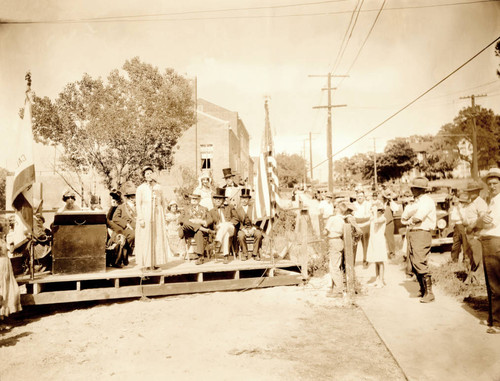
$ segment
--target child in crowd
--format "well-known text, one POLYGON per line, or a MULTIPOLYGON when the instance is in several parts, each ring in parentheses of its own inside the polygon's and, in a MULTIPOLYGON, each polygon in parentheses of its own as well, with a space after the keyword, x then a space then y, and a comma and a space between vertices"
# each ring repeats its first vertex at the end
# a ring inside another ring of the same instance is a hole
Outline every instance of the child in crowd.
POLYGON ((373 205, 371 212, 370 227, 370 240, 368 245, 367 258, 367 262, 375 262, 375 272, 376 277, 374 285, 379 288, 383 287, 385 285, 384 278, 384 262, 388 260, 385 238, 385 230, 386 218, 384 215, 385 207, 378 199, 373 205))
POLYGON ((179 256, 185 257, 186 253, 186 248, 185 241, 179 237, 179 221, 181 213, 179 211, 177 202, 173 200, 169 203, 165 217, 167 228, 167 232, 168 238, 172 251, 176 257, 179 256))

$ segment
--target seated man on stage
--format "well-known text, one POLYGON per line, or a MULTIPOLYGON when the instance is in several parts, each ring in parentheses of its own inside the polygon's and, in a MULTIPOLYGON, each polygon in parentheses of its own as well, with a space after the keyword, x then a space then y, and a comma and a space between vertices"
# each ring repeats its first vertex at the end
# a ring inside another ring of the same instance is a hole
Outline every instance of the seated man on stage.
POLYGON ((111 205, 106 215, 106 222, 108 230, 108 236, 106 248, 106 266, 121 268, 123 265, 128 266, 128 251, 123 249, 126 245, 127 241, 122 227, 118 225, 115 216, 119 206, 123 203, 121 191, 117 190, 114 188, 110 190, 111 205))
POLYGON ((253 217, 253 209, 249 204, 251 196, 250 195, 250 189, 242 188, 240 196, 240 205, 235 209, 239 224, 239 230, 237 234, 239 244, 242 251, 242 260, 248 260, 248 250, 246 241, 246 237, 254 237, 254 242, 252 256, 255 260, 259 261, 261 259, 260 254, 260 250, 262 239, 262 232, 255 224, 253 217))
POLYGON ((183 211, 179 221, 180 226, 179 229, 179 236, 187 241, 190 238, 194 237, 196 244, 195 254, 197 255, 196 265, 200 265, 204 263, 204 257, 205 241, 204 234, 208 233, 209 229, 207 229, 207 216, 208 210, 204 207, 200 205, 201 196, 197 194, 192 194, 189 196, 190 200, 190 206, 183 211))
POLYGON ((216 253, 222 251, 224 258, 223 264, 229 263, 228 256, 229 256, 230 240, 235 232, 235 226, 238 222, 236 212, 232 205, 224 205, 224 201, 226 197, 224 188, 217 188, 216 193, 212 196, 213 200, 214 208, 209 211, 208 216, 208 226, 211 226, 216 232, 215 242, 216 246, 216 253))

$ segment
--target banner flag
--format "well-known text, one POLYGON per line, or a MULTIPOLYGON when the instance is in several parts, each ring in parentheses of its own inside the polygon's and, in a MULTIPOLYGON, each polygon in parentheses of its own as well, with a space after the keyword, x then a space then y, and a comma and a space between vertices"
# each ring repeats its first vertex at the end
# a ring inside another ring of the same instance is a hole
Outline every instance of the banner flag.
POLYGON ((17 141, 15 147, 16 151, 14 156, 15 160, 15 168, 12 189, 12 206, 20 218, 26 229, 31 233, 33 226, 33 202, 32 187, 35 181, 35 172, 33 156, 32 108, 32 93, 30 89, 29 79, 26 94, 23 117, 19 124, 20 125, 16 135, 17 141))

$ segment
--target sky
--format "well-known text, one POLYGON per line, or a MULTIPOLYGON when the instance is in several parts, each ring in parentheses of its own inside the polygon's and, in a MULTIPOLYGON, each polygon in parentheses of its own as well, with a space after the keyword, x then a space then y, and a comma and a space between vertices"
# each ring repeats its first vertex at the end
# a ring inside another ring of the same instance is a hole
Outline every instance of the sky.
POLYGON ((500 79, 496 74, 500 58, 495 56, 493 45, 415 103, 356 143, 351 144, 454 71, 500 36, 500 1, 452 0, 340 0, 325 1, 288 0, 136 1, 62 1, 0 0, 0 132, 0 166, 11 168, 12 140, 18 124, 18 110, 23 104, 26 85, 24 76, 29 69, 32 74, 32 87, 37 95, 55 99, 67 83, 79 80, 84 73, 103 78, 135 56, 163 70, 170 67, 182 74, 197 78, 198 96, 239 114, 251 136, 250 153, 258 155, 264 124, 264 98, 270 97, 270 117, 277 152, 306 154, 308 161, 310 147, 313 154, 314 177, 327 181, 327 111, 312 107, 327 104, 326 78, 309 76, 331 74, 350 76, 333 78, 332 104, 348 106, 333 109, 333 160, 360 152, 381 151, 389 139, 417 134, 436 134, 442 125, 451 121, 471 100, 460 98, 473 94, 488 94, 476 103, 500 114, 500 79), (359 15, 352 12, 361 5, 359 15), (309 146, 309 132, 313 141, 309 146))

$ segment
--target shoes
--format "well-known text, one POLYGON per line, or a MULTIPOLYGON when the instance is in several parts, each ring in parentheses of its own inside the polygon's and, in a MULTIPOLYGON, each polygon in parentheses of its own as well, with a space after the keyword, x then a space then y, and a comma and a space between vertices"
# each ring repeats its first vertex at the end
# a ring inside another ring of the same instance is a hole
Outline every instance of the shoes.
POLYGON ((200 265, 204 263, 204 259, 201 255, 195 262, 196 265, 200 265))
POLYGON ((243 255, 241 259, 243 261, 249 260, 247 259, 249 258, 245 255, 243 255))
POLYGON ((486 331, 486 333, 491 334, 500 334, 500 327, 493 326, 489 326, 486 331))
POLYGON ((229 262, 229 260, 228 255, 225 255, 223 260, 223 264, 228 264, 229 262))
POLYGON ((368 268, 369 264, 367 261, 363 261, 363 268, 366 268, 364 269, 368 268))
POLYGON ((256 255, 258 256, 254 256, 253 259, 256 261, 260 261, 261 259, 260 255, 256 255))

